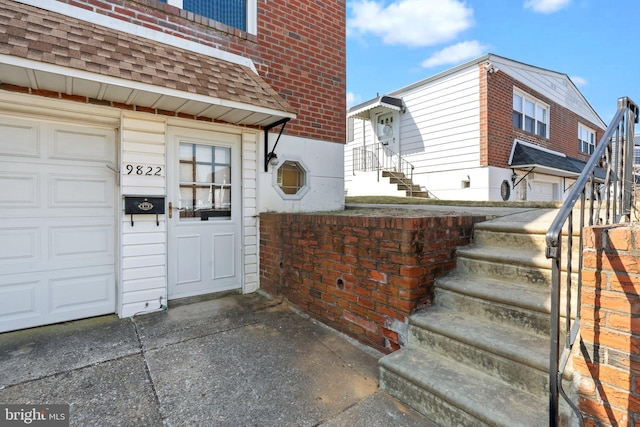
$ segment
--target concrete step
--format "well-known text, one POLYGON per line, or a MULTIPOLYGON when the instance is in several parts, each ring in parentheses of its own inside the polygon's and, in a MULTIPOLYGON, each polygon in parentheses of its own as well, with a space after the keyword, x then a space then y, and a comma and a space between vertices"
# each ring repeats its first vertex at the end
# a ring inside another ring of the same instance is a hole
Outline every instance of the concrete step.
POLYGON ((439 307, 433 307, 426 313, 419 313, 411 317, 409 325, 408 336, 409 343, 430 352, 435 351, 446 355, 460 364, 480 370, 494 378, 498 378, 514 387, 542 398, 548 395, 548 371, 549 339, 543 335, 478 318, 468 314, 449 310, 439 307))
MULTIPOLYGON (((503 322, 513 327, 518 327, 525 330, 547 335, 550 329, 550 290, 546 288, 509 282, 504 280, 480 277, 471 277, 455 274, 436 279, 435 298, 435 304, 441 306, 493 321, 503 322)), ((572 317, 575 317, 575 311, 577 303, 577 292, 572 292, 572 317)), ((561 316, 565 316, 566 309, 564 292, 561 296, 561 316)))
MULTIPOLYGON (((539 252, 525 248, 506 248, 471 245, 457 250, 457 272, 475 277, 484 277, 502 279, 544 287, 551 287, 552 262, 539 252)), ((577 261, 574 257, 573 271, 578 272, 577 261)), ((573 273, 573 278, 577 281, 577 274, 573 273)))
POLYGON ((442 426, 469 426, 540 427, 548 425, 547 399, 522 390, 495 377, 457 362, 452 354, 442 354, 436 351, 426 351, 410 344, 401 350, 386 356, 380 360, 380 386, 384 390, 407 404, 442 426))
POLYGON ((385 177, 390 177, 405 178, 405 174, 403 172, 387 171, 382 171, 382 176, 385 177))
POLYGON ((414 197, 425 198, 429 198, 428 192, 426 191, 417 191, 413 190, 415 191, 406 191, 407 198, 408 197, 414 197))
MULTIPOLYGON (((547 246, 546 238, 545 234, 514 232, 508 232, 492 229, 476 229, 474 231, 474 242, 476 246, 485 247, 512 248, 524 248, 544 254, 547 246)), ((580 252, 579 237, 575 235, 572 244, 572 253, 575 260, 580 252)), ((564 255, 568 246, 568 237, 564 236, 561 243, 564 255)))

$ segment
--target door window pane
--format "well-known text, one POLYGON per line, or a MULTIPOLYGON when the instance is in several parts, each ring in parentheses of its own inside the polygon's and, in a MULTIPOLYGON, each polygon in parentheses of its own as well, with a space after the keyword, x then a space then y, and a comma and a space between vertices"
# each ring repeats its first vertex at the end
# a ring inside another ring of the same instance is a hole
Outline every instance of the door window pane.
POLYGON ((180 163, 179 167, 180 189, 180 199, 178 205, 181 220, 208 220, 216 218, 230 219, 231 215, 231 149, 227 147, 219 147, 200 144, 180 143, 180 163))

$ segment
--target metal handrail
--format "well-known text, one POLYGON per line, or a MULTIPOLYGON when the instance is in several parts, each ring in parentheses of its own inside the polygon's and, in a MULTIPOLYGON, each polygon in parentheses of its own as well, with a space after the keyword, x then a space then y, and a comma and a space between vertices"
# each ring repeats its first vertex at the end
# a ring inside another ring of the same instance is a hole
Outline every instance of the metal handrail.
POLYGON ((353 172, 360 171, 386 171, 403 173, 406 178, 413 180, 413 175, 414 165, 392 150, 384 144, 377 143, 355 148, 353 150, 353 172))
POLYGON ((551 225, 546 234, 546 257, 552 260, 551 319, 550 359, 549 372, 550 381, 549 402, 549 425, 555 427, 560 423, 559 404, 560 394, 575 413, 581 426, 584 425, 578 406, 570 400, 562 387, 562 377, 580 328, 580 298, 583 242, 582 238, 586 212, 588 212, 588 225, 601 224, 609 224, 623 220, 630 220, 633 187, 634 135, 634 124, 638 122, 638 107, 630 98, 618 98, 618 109, 614 117, 551 225), (575 237, 578 241, 577 301, 575 318, 571 319, 572 307, 571 297, 572 291, 572 259, 574 216, 574 209, 579 213, 579 229, 575 237), (565 341, 561 353, 560 349, 561 321, 560 297, 564 288, 566 298, 565 315, 565 341), (562 246, 563 230, 566 226, 567 250, 563 251, 562 246), (563 269, 566 275, 566 283, 563 288, 561 277, 563 269), (563 252, 567 260, 563 263, 563 252))

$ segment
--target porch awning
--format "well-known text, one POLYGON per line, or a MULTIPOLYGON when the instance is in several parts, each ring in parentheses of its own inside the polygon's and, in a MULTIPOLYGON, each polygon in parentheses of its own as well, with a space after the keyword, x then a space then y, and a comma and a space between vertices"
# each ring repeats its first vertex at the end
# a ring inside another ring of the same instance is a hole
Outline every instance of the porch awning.
POLYGON ((286 118, 296 118, 296 111, 257 74, 247 64, 232 62, 181 48, 171 46, 146 38, 121 32, 64 15, 16 2, 0 3, 0 15, 3 23, 0 27, 0 84, 19 86, 43 93, 59 92, 69 96, 86 97, 98 103, 102 101, 148 108, 162 112, 171 112, 182 115, 204 117, 235 124, 265 126, 286 118))
MULTIPOLYGON (((587 162, 567 156, 563 153, 557 152, 540 147, 518 140, 514 140, 508 166, 515 169, 525 169, 556 176, 577 178, 586 166, 587 162)), ((598 168, 596 171, 596 178, 605 179, 605 172, 598 168)))
POLYGON ((370 120, 372 110, 398 111, 399 112, 404 110, 404 107, 402 99, 388 96, 381 96, 353 107, 348 110, 347 117, 350 118, 358 118, 364 120, 370 120))

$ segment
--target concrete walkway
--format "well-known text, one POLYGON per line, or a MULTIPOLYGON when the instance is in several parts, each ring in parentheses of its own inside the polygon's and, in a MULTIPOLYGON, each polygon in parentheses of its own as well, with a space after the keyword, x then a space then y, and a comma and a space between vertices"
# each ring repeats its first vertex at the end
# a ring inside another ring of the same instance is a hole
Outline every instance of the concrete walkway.
POLYGON ((0 404, 69 404, 71 426, 314 426, 333 427, 346 426, 379 427, 386 426, 436 426, 378 389, 377 359, 383 355, 357 345, 331 330, 294 312, 284 303, 256 294, 250 294, 172 304, 169 310, 126 319, 107 316, 14 332, 0 334, 0 404))

